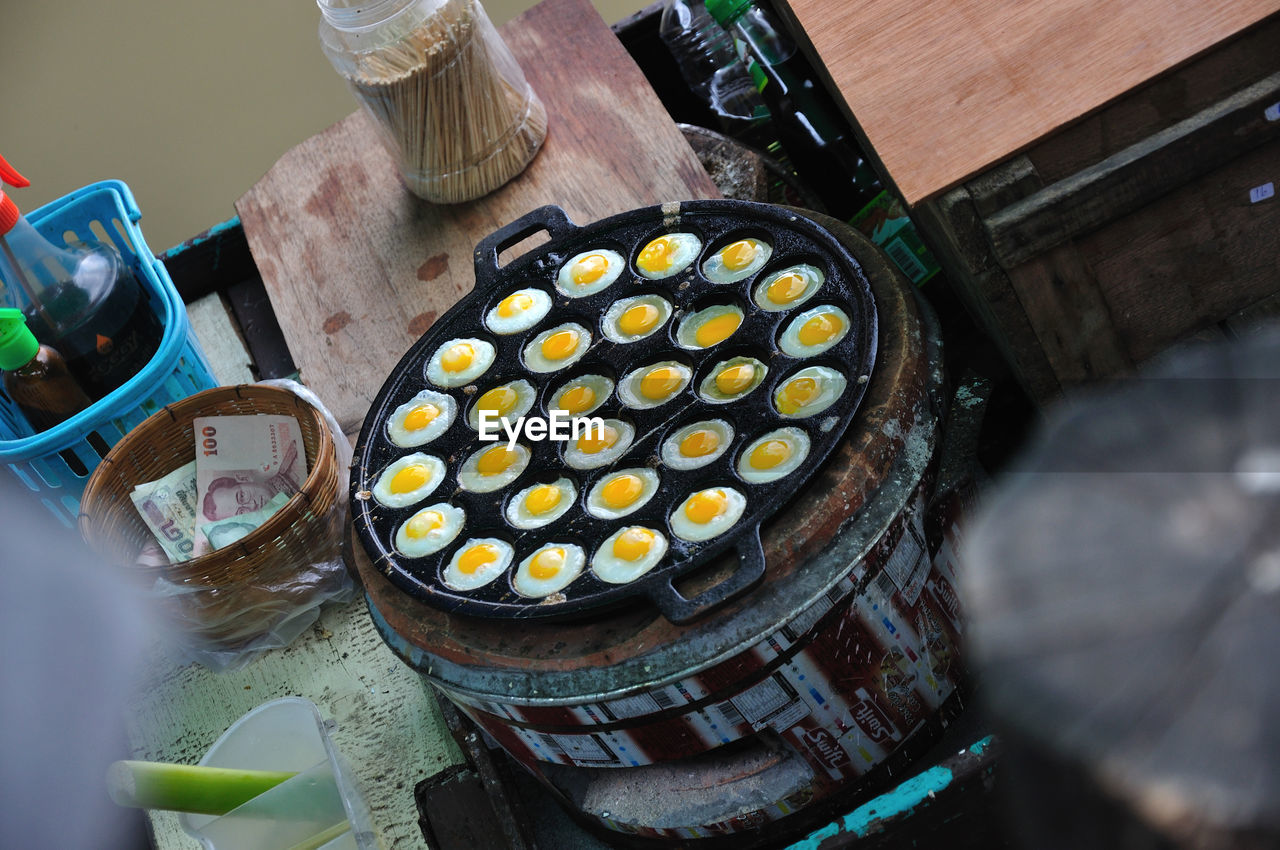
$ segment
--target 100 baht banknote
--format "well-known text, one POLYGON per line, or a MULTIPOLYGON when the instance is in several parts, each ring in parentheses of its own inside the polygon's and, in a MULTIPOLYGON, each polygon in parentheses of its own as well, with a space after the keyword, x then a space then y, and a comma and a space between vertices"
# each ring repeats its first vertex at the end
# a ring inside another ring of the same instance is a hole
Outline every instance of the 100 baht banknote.
POLYGON ((197 495, 195 462, 193 461, 156 480, 137 485, 130 495, 141 516, 172 563, 185 562, 196 555, 196 539, 195 535, 197 495))
POLYGON ((290 496, 300 490, 307 476, 305 450, 299 425, 291 415, 259 415, 197 417, 193 422, 196 445, 197 510, 195 520, 195 552, 200 555, 212 549, 202 529, 211 523, 260 511, 278 494, 290 496))

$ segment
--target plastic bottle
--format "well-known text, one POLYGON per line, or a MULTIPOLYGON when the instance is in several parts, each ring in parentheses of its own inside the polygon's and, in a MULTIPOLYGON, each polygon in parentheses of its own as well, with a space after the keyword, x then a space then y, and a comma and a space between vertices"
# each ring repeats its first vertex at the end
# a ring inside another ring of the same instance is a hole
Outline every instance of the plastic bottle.
POLYGON ((13 308, 0 308, 0 370, 4 371, 3 386, 33 429, 38 432, 50 428, 89 406, 92 402, 72 376, 62 355, 49 346, 41 344, 26 326, 21 311, 13 308))
POLYGON ((712 112, 730 124, 726 129, 733 130, 743 123, 753 123, 766 119, 769 113, 731 35, 709 15, 702 0, 665 0, 659 26, 659 34, 671 53, 689 89, 711 108, 712 112))
MULTIPOLYGON (((0 190, 0 277, 9 306, 21 309, 28 326, 38 340, 64 353, 67 367, 92 400, 101 399, 145 367, 158 348, 163 336, 163 324, 153 311, 136 277, 113 246, 94 241, 59 247, 43 237, 22 215, 13 200, 0 190)), ((30 184, 0 156, 0 180, 9 186, 24 187, 30 184)))

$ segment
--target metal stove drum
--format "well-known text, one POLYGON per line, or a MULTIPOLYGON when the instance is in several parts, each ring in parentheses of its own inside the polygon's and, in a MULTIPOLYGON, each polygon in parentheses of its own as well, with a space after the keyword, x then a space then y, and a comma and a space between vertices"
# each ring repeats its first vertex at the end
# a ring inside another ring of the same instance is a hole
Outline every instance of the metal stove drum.
MULTIPOLYGON (((799 211, 736 201, 698 201, 636 210, 580 229, 544 209, 495 233, 477 248, 477 290, 455 308, 462 314, 518 276, 549 275, 580 247, 614 235, 631 255, 641 235, 709 224, 704 253, 739 230, 785 241, 787 227, 802 233, 808 255, 846 265, 842 304, 864 291, 872 302, 869 345, 848 350, 853 372, 873 362, 821 460, 748 518, 750 528, 725 544, 682 553, 633 594, 584 584, 590 601, 556 613, 505 592, 471 601, 432 584, 431 569, 397 557, 377 510, 356 498, 354 562, 363 579, 373 620, 386 643, 570 807, 601 828, 642 838, 689 840, 732 836, 736 846, 796 832, 860 796, 873 794, 933 742, 961 702, 960 620, 955 589, 955 495, 934 492, 944 396, 940 338, 935 323, 912 289, 861 235, 837 221, 799 211), (552 239, 499 270, 496 253, 540 228, 552 239), (751 549, 758 538, 764 569, 751 575, 751 549)), ((357 448, 351 487, 359 497, 384 459, 376 442, 390 401, 449 330, 452 311, 400 363, 372 408, 357 448)), ((680 281, 672 282, 671 299, 681 306, 680 281)), ((740 285, 747 306, 752 279, 740 285)))

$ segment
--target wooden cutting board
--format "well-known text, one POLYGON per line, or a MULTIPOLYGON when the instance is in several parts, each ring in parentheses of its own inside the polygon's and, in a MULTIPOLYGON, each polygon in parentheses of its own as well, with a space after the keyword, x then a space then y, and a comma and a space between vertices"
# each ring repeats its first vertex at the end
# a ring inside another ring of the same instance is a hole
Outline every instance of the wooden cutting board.
POLYGON ((637 66, 588 0, 546 0, 499 29, 548 111, 549 130, 543 149, 520 177, 485 198, 459 205, 436 206, 414 198, 400 183, 393 159, 384 149, 363 109, 290 150, 235 204, 254 258, 302 379, 315 390, 347 433, 357 431, 373 398, 403 353, 440 315, 474 286, 473 251, 480 238, 541 205, 559 204, 579 225, 637 207, 674 200, 720 197, 718 191, 637 66))
POLYGON ((783 0, 806 35, 836 87, 908 203, 915 204, 1004 159, 1176 65, 1186 61, 1280 9, 1280 0, 1093 0, 953 0, 925 5, 911 0, 865 0, 854 5, 837 0, 783 0))

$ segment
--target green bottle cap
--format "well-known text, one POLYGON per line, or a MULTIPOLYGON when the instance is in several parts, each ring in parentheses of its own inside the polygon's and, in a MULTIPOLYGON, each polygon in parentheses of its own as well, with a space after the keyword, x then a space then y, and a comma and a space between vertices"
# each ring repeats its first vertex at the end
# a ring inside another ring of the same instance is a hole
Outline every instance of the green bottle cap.
POLYGON ((17 308, 1 308, 0 313, 0 370, 13 370, 24 366, 36 356, 40 346, 38 341, 27 327, 22 312, 17 308))
POLYGON ((708 14, 722 26, 728 26, 754 4, 753 0, 706 0, 704 6, 708 14))

